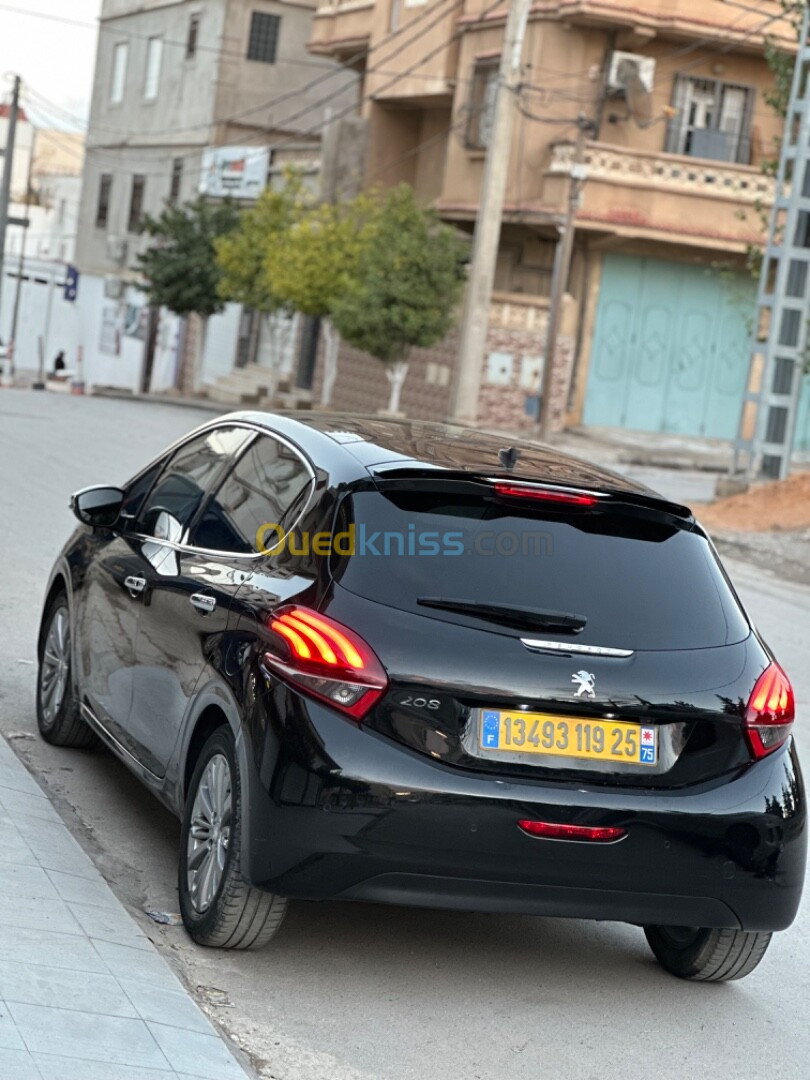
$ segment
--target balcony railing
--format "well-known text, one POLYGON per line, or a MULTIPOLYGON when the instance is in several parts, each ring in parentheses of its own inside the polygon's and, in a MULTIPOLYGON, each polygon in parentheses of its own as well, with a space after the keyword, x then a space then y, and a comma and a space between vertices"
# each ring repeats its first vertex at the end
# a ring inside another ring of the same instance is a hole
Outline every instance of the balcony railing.
MULTIPOLYGON (((584 162, 587 170, 587 180, 673 195, 679 194, 733 201, 739 204, 772 204, 775 186, 773 179, 764 175, 757 167, 712 161, 683 156, 621 148, 592 141, 586 145, 584 162)), ((570 173, 575 155, 574 143, 565 142, 554 145, 549 171, 551 175, 566 175, 570 173)))

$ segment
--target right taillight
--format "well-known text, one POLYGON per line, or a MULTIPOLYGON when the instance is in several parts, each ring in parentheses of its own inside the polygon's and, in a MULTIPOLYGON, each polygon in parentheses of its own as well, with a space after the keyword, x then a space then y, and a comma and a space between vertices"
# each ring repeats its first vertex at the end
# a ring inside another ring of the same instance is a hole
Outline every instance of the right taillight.
POLYGON ((751 748, 756 758, 762 758, 783 744, 791 733, 795 710, 793 690, 786 674, 777 663, 772 662, 759 677, 750 696, 746 713, 746 727, 751 748))

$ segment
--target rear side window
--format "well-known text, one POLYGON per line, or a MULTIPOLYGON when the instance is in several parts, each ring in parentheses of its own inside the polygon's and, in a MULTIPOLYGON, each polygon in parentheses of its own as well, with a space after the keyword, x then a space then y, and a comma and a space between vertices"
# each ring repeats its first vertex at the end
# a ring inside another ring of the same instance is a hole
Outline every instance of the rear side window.
MULTIPOLYGON (((672 650, 717 647, 745 639, 749 627, 707 541, 697 534, 652 514, 615 511, 544 514, 474 497, 362 492, 346 496, 339 509, 336 533, 350 531, 353 540, 335 544, 338 553, 350 549, 354 554, 332 556, 332 571, 341 586, 368 599, 433 617, 446 617, 417 604, 420 597, 439 597, 527 607, 586 616, 587 626, 573 639, 578 643, 637 650, 672 650)), ((531 633, 532 637, 555 637, 554 633, 531 633)))
POLYGON ((251 436, 251 432, 245 428, 230 427, 215 429, 182 445, 168 462, 145 501, 139 516, 138 531, 146 535, 178 542, 184 541, 186 531, 207 493, 217 480, 229 461, 251 436))
POLYGON ((278 536, 275 526, 287 527, 292 513, 302 503, 311 482, 311 474, 301 456, 284 444, 270 437, 259 437, 245 452, 209 501, 191 536, 192 546, 209 550, 247 554, 274 547, 278 536))

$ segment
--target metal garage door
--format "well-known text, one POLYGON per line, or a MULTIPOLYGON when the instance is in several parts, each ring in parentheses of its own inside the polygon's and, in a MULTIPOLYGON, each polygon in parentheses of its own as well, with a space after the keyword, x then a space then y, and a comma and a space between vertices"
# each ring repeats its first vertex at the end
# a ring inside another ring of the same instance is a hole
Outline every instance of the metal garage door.
POLYGON ((749 276, 715 272, 682 264, 610 254, 605 259, 590 367, 584 418, 586 424, 732 439, 736 436, 749 357, 750 323, 754 313, 755 287, 749 276))

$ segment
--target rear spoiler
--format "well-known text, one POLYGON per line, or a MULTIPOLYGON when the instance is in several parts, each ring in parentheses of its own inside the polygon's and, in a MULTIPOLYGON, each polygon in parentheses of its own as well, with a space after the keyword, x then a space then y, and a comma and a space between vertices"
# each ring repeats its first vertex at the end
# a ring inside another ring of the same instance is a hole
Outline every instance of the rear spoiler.
POLYGON ((649 489, 629 484, 625 487, 618 482, 615 487, 603 481, 598 485, 581 486, 543 478, 531 479, 522 476, 518 479, 510 474, 480 474, 425 465, 420 466, 391 464, 373 467, 370 471, 379 490, 433 492, 446 491, 450 488, 460 494, 497 498, 496 485, 507 485, 514 488, 539 489, 543 491, 593 496, 595 500, 589 509, 596 512, 610 508, 636 507, 687 522, 694 522, 694 516, 690 508, 666 499, 649 489))

